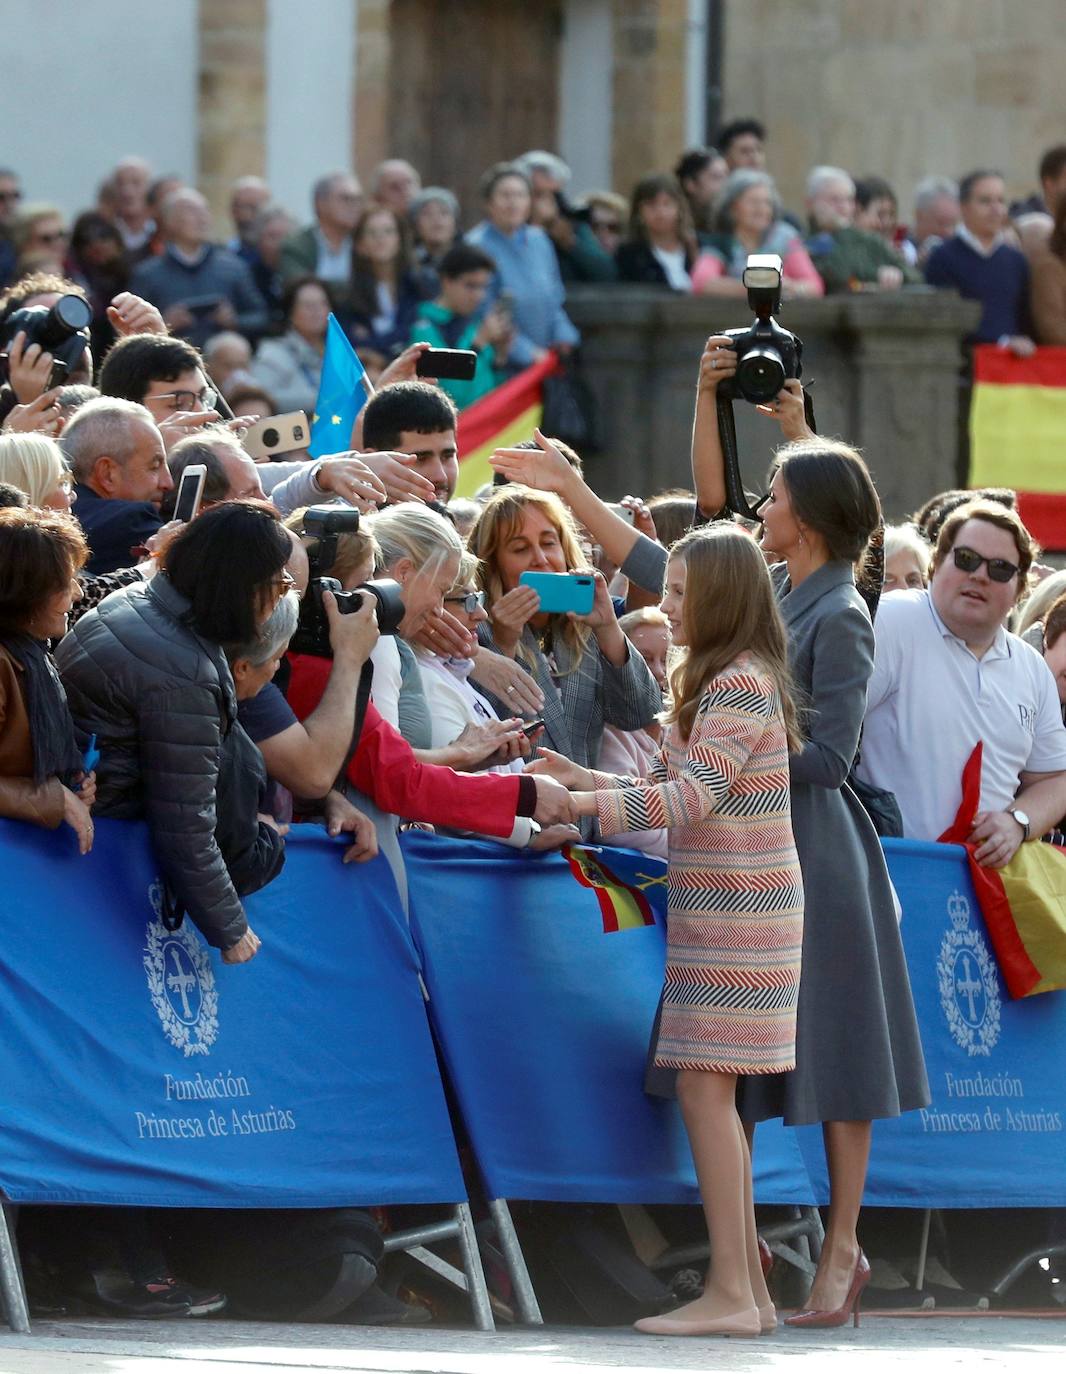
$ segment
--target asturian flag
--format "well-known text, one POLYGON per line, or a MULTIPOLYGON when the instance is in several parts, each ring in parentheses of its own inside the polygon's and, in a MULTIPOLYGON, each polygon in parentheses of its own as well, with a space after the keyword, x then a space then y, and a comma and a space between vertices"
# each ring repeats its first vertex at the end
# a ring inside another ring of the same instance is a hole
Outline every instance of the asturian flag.
POLYGON ((319 390, 312 422, 309 452, 312 459, 349 451, 355 420, 373 391, 364 367, 335 316, 330 312, 319 390))

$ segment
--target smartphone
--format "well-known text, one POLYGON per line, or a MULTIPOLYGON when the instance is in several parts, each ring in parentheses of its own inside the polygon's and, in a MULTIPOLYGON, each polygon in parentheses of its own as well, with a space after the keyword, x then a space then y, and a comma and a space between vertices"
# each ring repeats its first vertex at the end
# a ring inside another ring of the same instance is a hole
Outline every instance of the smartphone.
POLYGON ((199 512, 207 473, 206 465, 200 464, 188 464, 182 473, 174 508, 173 519, 187 523, 194 519, 199 512))
POLYGON ((416 362, 416 375, 429 378, 468 381, 474 378, 477 361, 477 353, 471 350, 445 349, 430 348, 423 351, 416 362))
POLYGON ((540 597, 540 611, 551 613, 573 612, 584 615, 592 612, 595 589, 595 578, 590 574, 569 573, 565 574, 525 572, 520 575, 520 584, 532 587, 540 597))
POLYGON ((609 508, 612 512, 631 526, 635 524, 635 517, 634 513, 630 508, 618 503, 608 503, 609 508))
POLYGON ((545 723, 542 717, 534 720, 524 723, 522 727, 522 733, 530 740, 545 728, 545 723))
POLYGON ((491 308, 501 315, 513 320, 515 307, 515 303, 513 293, 507 290, 501 290, 493 303, 491 308))
POLYGON ((268 460, 276 453, 306 448, 310 439, 310 429, 306 415, 302 410, 259 420, 250 426, 245 432, 241 442, 247 453, 257 462, 268 460))

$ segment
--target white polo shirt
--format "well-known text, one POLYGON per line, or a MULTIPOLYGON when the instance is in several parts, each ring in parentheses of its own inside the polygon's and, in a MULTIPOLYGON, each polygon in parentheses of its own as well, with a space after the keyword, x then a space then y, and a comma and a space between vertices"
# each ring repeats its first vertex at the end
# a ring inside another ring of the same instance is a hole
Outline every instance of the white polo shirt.
POLYGON ((869 687, 861 747, 860 779, 896 794, 908 839, 936 840, 953 822, 961 802, 961 772, 979 739, 984 743, 980 810, 1007 810, 1013 805, 1021 773, 1066 771, 1066 738, 1054 678, 1039 652, 1002 628, 990 648, 980 660, 942 622, 927 591, 894 592, 880 600, 875 623, 875 664, 869 687))

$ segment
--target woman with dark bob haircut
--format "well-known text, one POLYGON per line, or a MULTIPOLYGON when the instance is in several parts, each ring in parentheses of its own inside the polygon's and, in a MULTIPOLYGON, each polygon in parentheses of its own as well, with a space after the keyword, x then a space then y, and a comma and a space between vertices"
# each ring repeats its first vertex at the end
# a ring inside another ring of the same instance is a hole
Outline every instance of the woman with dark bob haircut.
MULTIPOLYGON (((786 1125, 822 1124, 830 1184, 830 1204, 826 1236, 807 1310, 785 1320, 792 1326, 838 1326, 855 1313, 871 1271, 857 1239, 857 1222, 864 1188, 873 1121, 923 1107, 931 1100, 896 913, 897 907, 880 844, 872 823, 846 780, 855 761, 873 662, 874 637, 870 614, 854 579, 880 521, 880 505, 867 468, 855 449, 809 433, 803 417, 803 392, 798 382, 789 382, 769 409, 791 442, 777 453, 769 493, 761 504, 762 539, 789 639, 789 665, 804 709, 803 744, 790 757, 792 820, 806 894, 795 1070, 740 1081, 739 1108, 746 1123, 782 1116, 786 1125)), ((708 339, 701 365, 692 454, 698 506, 710 516, 726 507, 726 495, 714 395, 718 383, 736 372, 736 355, 725 336, 708 339)))
POLYGON ((81 594, 77 574, 89 555, 84 536, 74 520, 65 513, 18 508, 0 509, 0 815, 55 829, 64 821, 74 830, 82 855, 92 847, 93 827, 90 811, 95 795, 95 775, 85 774, 65 693, 48 650, 48 641, 66 634, 68 611, 81 594))
POLYGON ((283 842, 275 826, 254 816, 220 814, 218 797, 240 795, 230 776, 251 747, 238 723, 235 687, 222 645, 252 643, 293 580, 284 568, 292 546, 274 511, 263 502, 235 501, 212 507, 175 536, 163 552, 161 569, 149 583, 121 589, 83 616, 56 652, 76 724, 97 735, 100 752, 97 812, 116 818, 145 817, 172 903, 188 914, 228 964, 253 958, 260 941, 248 926, 239 897, 271 882, 283 863, 283 842), (237 885, 228 868, 236 854, 257 854, 255 869, 242 862, 237 885))

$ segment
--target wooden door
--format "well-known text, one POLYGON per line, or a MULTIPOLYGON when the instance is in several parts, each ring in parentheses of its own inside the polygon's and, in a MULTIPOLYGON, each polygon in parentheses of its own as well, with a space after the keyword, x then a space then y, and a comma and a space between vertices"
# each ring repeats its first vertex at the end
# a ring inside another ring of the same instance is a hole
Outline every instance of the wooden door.
POLYGON ((390 57, 388 154, 409 159, 422 172, 423 184, 448 186, 459 196, 467 228, 482 216, 476 190, 479 176, 490 165, 533 148, 556 149, 561 0, 392 0, 390 7, 390 57))

